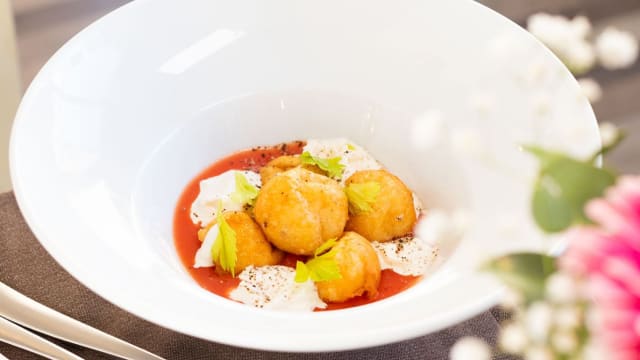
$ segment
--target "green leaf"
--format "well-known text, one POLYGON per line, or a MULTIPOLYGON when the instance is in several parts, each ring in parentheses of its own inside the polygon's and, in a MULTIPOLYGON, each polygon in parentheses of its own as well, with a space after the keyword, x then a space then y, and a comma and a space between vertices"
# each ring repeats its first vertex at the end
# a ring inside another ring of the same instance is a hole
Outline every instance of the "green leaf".
POLYGON ((219 201, 217 216, 218 234, 212 247, 211 252, 214 261, 217 261, 224 270, 231 273, 235 278, 235 267, 237 260, 237 244, 236 233, 226 221, 222 213, 222 203, 219 201))
POLYGON ((559 232, 565 229, 571 225, 573 221, 573 211, 571 205, 566 199, 561 196, 561 191, 553 179, 545 176, 539 181, 539 185, 535 186, 532 202, 532 210, 536 222, 545 232, 559 232))
POLYGON ((594 163, 598 157, 602 155, 603 156, 610 151, 614 149, 625 139, 626 135, 625 131, 619 130, 618 130, 616 134, 616 136, 611 142, 607 144, 603 144, 604 146, 598 151, 591 156, 589 161, 590 163, 594 163))
POLYGON ((559 159, 567 158, 567 156, 561 153, 547 150, 537 146, 529 145, 525 145, 521 147, 526 151, 536 156, 540 163, 540 168, 542 169, 546 167, 550 164, 559 159))
POLYGON ((326 158, 321 158, 312 156, 308 151, 304 151, 300 157, 302 164, 313 165, 317 166, 321 169, 327 172, 328 176, 335 179, 340 179, 342 175, 344 169, 344 165, 340 163, 342 157, 326 158))
POLYGON ((367 182, 365 183, 353 183, 348 185, 345 190, 349 203, 349 209, 351 213, 356 214, 371 211, 372 207, 371 207, 375 202, 381 190, 380 184, 376 182, 367 182))
POLYGON ((250 183, 242 172, 236 171, 235 174, 235 191, 231 195, 231 200, 239 204, 244 204, 246 203, 252 205, 257 197, 259 192, 259 189, 250 183))
POLYGON ((506 285, 523 294, 528 303, 543 299, 545 295, 545 285, 547 278, 557 270, 555 259, 551 256, 535 253, 528 253, 525 252, 506 255, 492 260, 482 268, 493 273, 506 285))
POLYGON ((305 263, 297 260, 296 267, 295 282, 306 282, 310 278, 315 282, 332 280, 342 278, 339 266, 335 260, 335 256, 337 252, 333 246, 337 243, 337 239, 330 239, 321 245, 315 252, 313 257, 305 263))
POLYGON ((296 267, 295 282, 296 282, 300 283, 305 282, 309 279, 310 275, 310 271, 306 265, 301 261, 298 260, 296 263, 296 267))
POLYGON ((589 200, 601 196, 606 188, 614 184, 615 180, 615 175, 609 171, 595 166, 592 160, 584 161, 577 160, 560 153, 546 150, 535 146, 524 146, 523 148, 537 157, 540 162, 540 171, 534 187, 531 205, 534 219, 539 227, 543 230, 550 233, 562 231, 576 223, 589 223, 590 221, 584 213, 584 207, 589 200))
POLYGON ((589 200, 601 196, 606 188, 614 184, 616 177, 609 171, 595 166, 589 163, 578 161, 567 157, 563 157, 550 162, 546 167, 542 169, 538 179, 535 184, 532 202, 532 211, 537 224, 546 232, 558 232, 563 230, 575 223, 590 223, 584 212, 584 207, 589 200))
POLYGON ((333 238, 328 240, 321 245, 315 250, 314 255, 315 257, 319 256, 333 248, 333 247, 337 242, 337 238, 333 238))
POLYGON ((305 265, 309 270, 311 279, 315 282, 332 280, 341 278, 341 275, 339 267, 337 263, 333 257, 319 256, 321 257, 316 257, 308 261, 305 265))

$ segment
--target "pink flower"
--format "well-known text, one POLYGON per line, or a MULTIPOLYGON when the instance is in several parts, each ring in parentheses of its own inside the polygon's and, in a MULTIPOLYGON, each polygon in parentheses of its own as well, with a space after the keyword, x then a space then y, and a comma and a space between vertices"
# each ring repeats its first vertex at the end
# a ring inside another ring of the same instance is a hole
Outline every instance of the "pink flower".
POLYGON ((607 348, 610 360, 640 360, 640 177, 621 177, 615 186, 607 190, 604 198, 592 200, 586 207, 586 214, 598 225, 576 227, 568 233, 569 247, 566 253, 560 258, 560 263, 563 268, 575 275, 586 279, 588 295, 593 302, 592 307, 596 314, 597 320, 589 323, 591 334, 607 348))

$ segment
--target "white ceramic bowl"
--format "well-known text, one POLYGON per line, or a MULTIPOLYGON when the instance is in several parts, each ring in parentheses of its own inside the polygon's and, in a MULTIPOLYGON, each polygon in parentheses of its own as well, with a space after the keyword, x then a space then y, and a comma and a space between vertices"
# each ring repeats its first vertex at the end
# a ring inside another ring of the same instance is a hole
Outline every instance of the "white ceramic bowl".
POLYGON ((147 320, 184 333, 222 343, 268 350, 303 351, 343 350, 388 343, 432 332, 470 317, 495 304, 501 288, 490 279, 475 272, 476 265, 489 255, 507 250, 547 246, 528 221, 528 178, 535 169, 533 160, 518 150, 518 144, 536 142, 584 154, 599 144, 594 116, 570 74, 552 55, 522 29, 490 10, 469 0, 443 1, 406 0, 390 2, 353 1, 245 0, 236 1, 188 0, 138 0, 99 20, 67 43, 45 66, 27 91, 16 118, 11 141, 11 173, 19 205, 32 230, 52 256, 71 274, 105 299, 147 320), (181 266, 173 246, 172 217, 177 198, 190 178, 218 158, 238 149, 312 137, 348 137, 365 147, 411 186, 431 208, 467 209, 472 226, 460 243, 443 244, 443 264, 416 286, 388 300, 346 310, 308 314, 262 311, 223 299, 200 288, 181 266))

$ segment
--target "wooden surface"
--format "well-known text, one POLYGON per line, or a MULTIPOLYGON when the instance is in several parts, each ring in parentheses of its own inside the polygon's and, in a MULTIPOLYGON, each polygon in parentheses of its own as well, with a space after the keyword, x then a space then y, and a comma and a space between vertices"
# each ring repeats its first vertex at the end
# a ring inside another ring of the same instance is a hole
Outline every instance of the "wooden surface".
MULTIPOLYGON (((129 1, 127 0, 12 0, 14 8, 20 58, 22 66, 22 78, 25 85, 29 83, 42 65, 64 42, 84 27, 104 14, 129 1)), ((629 135, 624 145, 611 155, 610 164, 625 172, 633 172, 640 173, 640 138, 640 62, 632 68, 617 72, 595 71, 591 74, 601 83, 604 93, 604 98, 593 106, 599 120, 613 122, 626 129, 629 135)), ((601 28, 606 25, 614 25, 633 32, 640 38, 640 0, 482 0, 481 2, 522 25, 526 23, 526 18, 534 12, 543 11, 573 16, 579 14, 587 15, 593 20, 595 28, 601 28)))

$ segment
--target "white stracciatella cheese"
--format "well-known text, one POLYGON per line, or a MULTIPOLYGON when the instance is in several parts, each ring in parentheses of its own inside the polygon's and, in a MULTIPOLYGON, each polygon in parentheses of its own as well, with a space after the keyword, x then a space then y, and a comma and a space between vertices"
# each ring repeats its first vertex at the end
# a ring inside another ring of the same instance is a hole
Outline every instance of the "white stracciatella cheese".
POLYGON ((422 202, 417 195, 418 194, 412 193, 414 209, 416 214, 416 218, 419 218, 425 208, 422 202))
MULTIPOLYGON (((434 262, 438 254, 438 250, 437 243, 431 243, 413 236, 409 236, 384 242, 370 242, 376 252, 382 269, 390 269, 397 273, 402 275, 419 276, 425 274, 428 269, 434 262)), ((419 218, 424 208, 422 203, 414 192, 413 198, 416 215, 419 218)))
POLYGON ((295 269, 285 266, 277 265, 256 267, 252 266, 247 267, 238 277, 241 281, 238 287, 230 293, 230 297, 235 300, 254 307, 274 310, 297 311, 311 311, 317 308, 325 308, 326 304, 319 298, 315 284, 310 280, 303 283, 295 282, 295 269))
POLYGON ((371 242, 378 256, 382 269, 390 269, 399 274, 417 276, 425 274, 438 256, 440 244, 456 241, 462 236, 466 225, 466 214, 460 211, 450 214, 438 209, 433 209, 417 222, 415 237, 411 236, 384 242, 371 242))
POLYGON ((341 157, 340 163, 345 166, 341 180, 342 184, 352 175, 357 171, 366 170, 374 170, 381 169, 382 165, 375 160, 366 150, 344 138, 339 138, 335 139, 309 139, 303 150, 309 152, 312 156, 322 158, 328 158, 341 157))
POLYGON ((222 174, 200 181, 200 193, 191 206, 191 219, 195 224, 199 224, 203 227, 210 223, 216 217, 219 204, 222 202, 222 207, 224 211, 238 211, 243 209, 244 204, 238 203, 231 199, 231 195, 236 189, 235 175, 236 171, 242 173, 246 178, 249 183, 259 188, 261 185, 261 179, 258 173, 251 171, 244 171, 230 170, 222 174))
POLYGON ((420 276, 426 272, 437 256, 439 249, 418 238, 410 237, 406 237, 384 242, 372 242, 371 244, 376 252, 382 269, 390 269, 399 274, 404 275, 420 276))
POLYGON ((208 230, 204 238, 200 247, 195 255, 194 264, 194 268, 206 267, 210 267, 214 266, 213 256, 211 250, 216 240, 219 233, 219 228, 217 224, 215 224, 208 230))

